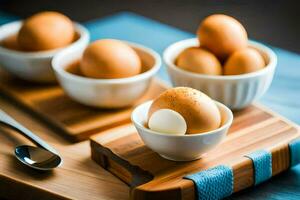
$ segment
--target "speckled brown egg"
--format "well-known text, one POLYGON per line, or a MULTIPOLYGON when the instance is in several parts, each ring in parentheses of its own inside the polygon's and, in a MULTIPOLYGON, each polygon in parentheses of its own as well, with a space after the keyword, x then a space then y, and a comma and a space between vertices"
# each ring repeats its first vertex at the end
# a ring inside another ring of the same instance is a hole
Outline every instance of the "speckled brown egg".
POLYGON ((85 50, 80 64, 80 68, 83 75, 93 78, 109 79, 118 78, 124 78, 133 76, 141 73, 142 68, 141 65, 141 61, 138 55, 133 48, 132 48, 127 44, 123 42, 118 40, 108 39, 98 40, 90 44, 85 50))
POLYGON ((221 75, 222 73, 222 68, 221 64, 215 55, 208 51, 202 48, 196 47, 192 47, 186 49, 178 55, 176 62, 176 65, 180 68, 185 70, 188 71, 201 74, 214 75, 221 75))
POLYGON ((235 52, 229 57, 224 66, 224 75, 236 75, 248 73, 257 71, 264 68, 266 64, 264 59, 260 53, 256 50, 252 48, 246 48, 235 52))
POLYGON ((246 47, 248 39, 247 37, 247 33, 245 29, 241 23, 232 17, 221 14, 216 14, 209 16, 203 20, 198 29, 197 34, 201 45, 208 49, 213 53, 219 58, 223 60, 235 51, 239 50, 246 47))
POLYGON ((22 49, 30 51, 41 51, 54 49, 63 47, 73 42, 75 36, 75 32, 74 27, 72 22, 69 18, 64 15, 57 12, 52 12, 49 11, 45 12, 38 13, 32 16, 25 20, 18 34, 18 38, 17 39, 19 44, 22 49))
POLYGON ((154 100, 149 110, 148 116, 148 120, 153 113, 161 109, 170 109, 175 111, 182 115, 186 122, 187 126, 187 134, 194 134, 201 133, 213 130, 219 128, 221 124, 221 115, 218 108, 213 100, 203 93, 195 89, 187 87, 175 87, 177 88, 172 88, 162 93, 159 97, 154 100))

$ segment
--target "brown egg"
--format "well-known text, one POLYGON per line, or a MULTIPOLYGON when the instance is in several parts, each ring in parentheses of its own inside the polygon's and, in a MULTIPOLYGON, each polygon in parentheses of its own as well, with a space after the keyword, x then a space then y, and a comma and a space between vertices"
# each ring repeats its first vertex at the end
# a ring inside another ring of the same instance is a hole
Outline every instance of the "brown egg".
POLYGON ((64 15, 57 12, 42 12, 34 15, 25 20, 19 32, 17 40, 22 49, 30 51, 40 51, 53 49, 63 47, 73 42, 75 36, 75 32, 74 27, 72 22, 69 18, 64 15))
POLYGON ((224 66, 224 75, 236 75, 248 73, 256 71, 264 68, 266 64, 263 57, 262 56, 258 51, 252 48, 246 48, 235 52, 229 57, 224 66))
POLYGON ((242 24, 232 17, 221 14, 216 14, 207 17, 203 20, 198 29, 197 34, 201 45, 207 48, 219 58, 223 60, 235 51, 246 47, 248 39, 247 37, 247 33, 242 24))
POLYGON ((178 87, 169 89, 161 94, 159 97, 154 100, 149 110, 148 120, 154 112, 161 109, 170 109, 175 111, 182 115, 185 120, 187 124, 187 134, 194 134, 201 133, 213 130, 219 128, 221 124, 221 115, 218 108, 213 100, 203 93, 197 90, 191 88, 185 87, 178 87))
POLYGON ((80 67, 83 74, 88 77, 105 79, 122 78, 128 77, 136 75, 140 73, 142 69, 141 65, 141 61, 137 53, 130 46, 123 42, 118 40, 108 39, 98 40, 92 43, 85 49, 81 62, 80 67))
POLYGON ((17 35, 13 35, 11 36, 10 36, 6 38, 1 42, 3 47, 13 50, 21 50, 20 46, 18 44, 17 39, 17 35))
POLYGON ((188 71, 201 74, 216 75, 221 75, 222 73, 222 68, 221 64, 215 55, 206 50, 202 48, 195 47, 191 47, 186 49, 182 52, 179 55, 176 61, 176 65, 180 68, 185 70, 188 71))

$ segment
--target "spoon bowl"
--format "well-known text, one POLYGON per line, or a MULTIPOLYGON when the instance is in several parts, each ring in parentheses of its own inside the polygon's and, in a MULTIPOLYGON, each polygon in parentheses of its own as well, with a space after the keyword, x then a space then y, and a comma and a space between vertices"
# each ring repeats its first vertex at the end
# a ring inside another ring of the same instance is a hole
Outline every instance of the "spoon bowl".
POLYGON ((22 146, 17 146, 15 149, 15 155, 18 160, 24 164, 28 166, 37 170, 41 170, 43 171, 50 170, 57 167, 62 164, 62 159, 57 155, 56 154, 42 148, 33 146, 25 145, 20 145, 22 146))
POLYGON ((37 170, 47 171, 57 167, 62 163, 62 159, 56 150, 39 137, 33 133, 28 129, 16 121, 6 113, 0 109, 0 124, 10 128, 16 131, 37 145, 37 146, 22 145, 15 148, 15 155, 19 161, 27 166, 37 170))

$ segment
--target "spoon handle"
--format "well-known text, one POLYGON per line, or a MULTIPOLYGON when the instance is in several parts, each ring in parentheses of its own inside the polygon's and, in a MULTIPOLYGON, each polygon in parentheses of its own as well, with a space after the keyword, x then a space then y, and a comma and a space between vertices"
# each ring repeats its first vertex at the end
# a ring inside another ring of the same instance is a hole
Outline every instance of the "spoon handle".
POLYGON ((4 111, 0 110, 0 123, 1 123, 12 128, 17 131, 30 140, 37 145, 57 155, 58 155, 58 152, 44 141, 41 138, 34 134, 29 130, 16 121, 6 113, 4 111))

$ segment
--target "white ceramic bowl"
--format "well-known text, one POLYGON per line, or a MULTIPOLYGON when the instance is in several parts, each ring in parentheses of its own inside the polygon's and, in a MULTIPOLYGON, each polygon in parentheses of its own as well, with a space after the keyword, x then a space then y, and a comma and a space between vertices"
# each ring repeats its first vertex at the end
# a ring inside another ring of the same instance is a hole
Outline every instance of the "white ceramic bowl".
MULTIPOLYGON (((74 22, 75 29, 79 37, 76 41, 69 45, 65 47, 47 51, 33 52, 25 52, 8 49, 0 46, 0 64, 5 70, 18 77, 25 80, 43 83, 54 82, 55 78, 51 65, 51 61, 54 56, 61 50, 69 47, 82 49, 88 44, 89 40, 89 34, 88 30, 79 24, 74 22)), ((11 22, 0 27, 0 41, 8 37, 17 33, 21 27, 22 21, 11 22)))
POLYGON ((144 143, 151 149, 159 154, 163 157, 170 160, 179 161, 189 161, 201 158, 205 153, 209 151, 215 147, 224 139, 233 120, 233 115, 230 109, 224 105, 220 103, 216 102, 222 116, 222 123, 221 127, 215 130, 204 133, 199 134, 183 135, 179 135, 165 134, 153 131, 145 127, 147 120, 148 111, 151 105, 152 101, 149 101, 142 104, 135 108, 131 115, 131 119, 144 143))
POLYGON ((75 62, 81 59, 84 48, 81 49, 77 48, 69 48, 60 52, 59 54, 55 56, 52 62, 52 66, 59 81, 65 92, 74 100, 86 105, 104 108, 116 108, 128 106, 132 104, 145 93, 148 88, 153 77, 158 71, 161 65, 161 60, 159 55, 154 51, 143 46, 126 42, 132 47, 133 47, 140 57, 143 63, 143 67, 148 69, 146 71, 138 75, 126 78, 114 79, 95 79, 72 74, 66 71, 66 67, 75 62))
POLYGON ((194 38, 192 39, 182 40, 171 45, 164 51, 163 58, 174 86, 188 86, 199 90, 205 93, 212 98, 226 105, 232 109, 240 109, 245 107, 263 95, 267 90, 271 84, 277 63, 277 57, 271 49, 259 43, 250 41, 249 46, 258 50, 264 58, 267 64, 264 69, 251 73, 241 75, 221 76, 199 74, 183 70, 174 65, 174 61, 181 52, 188 47, 199 46, 198 38, 194 38))

